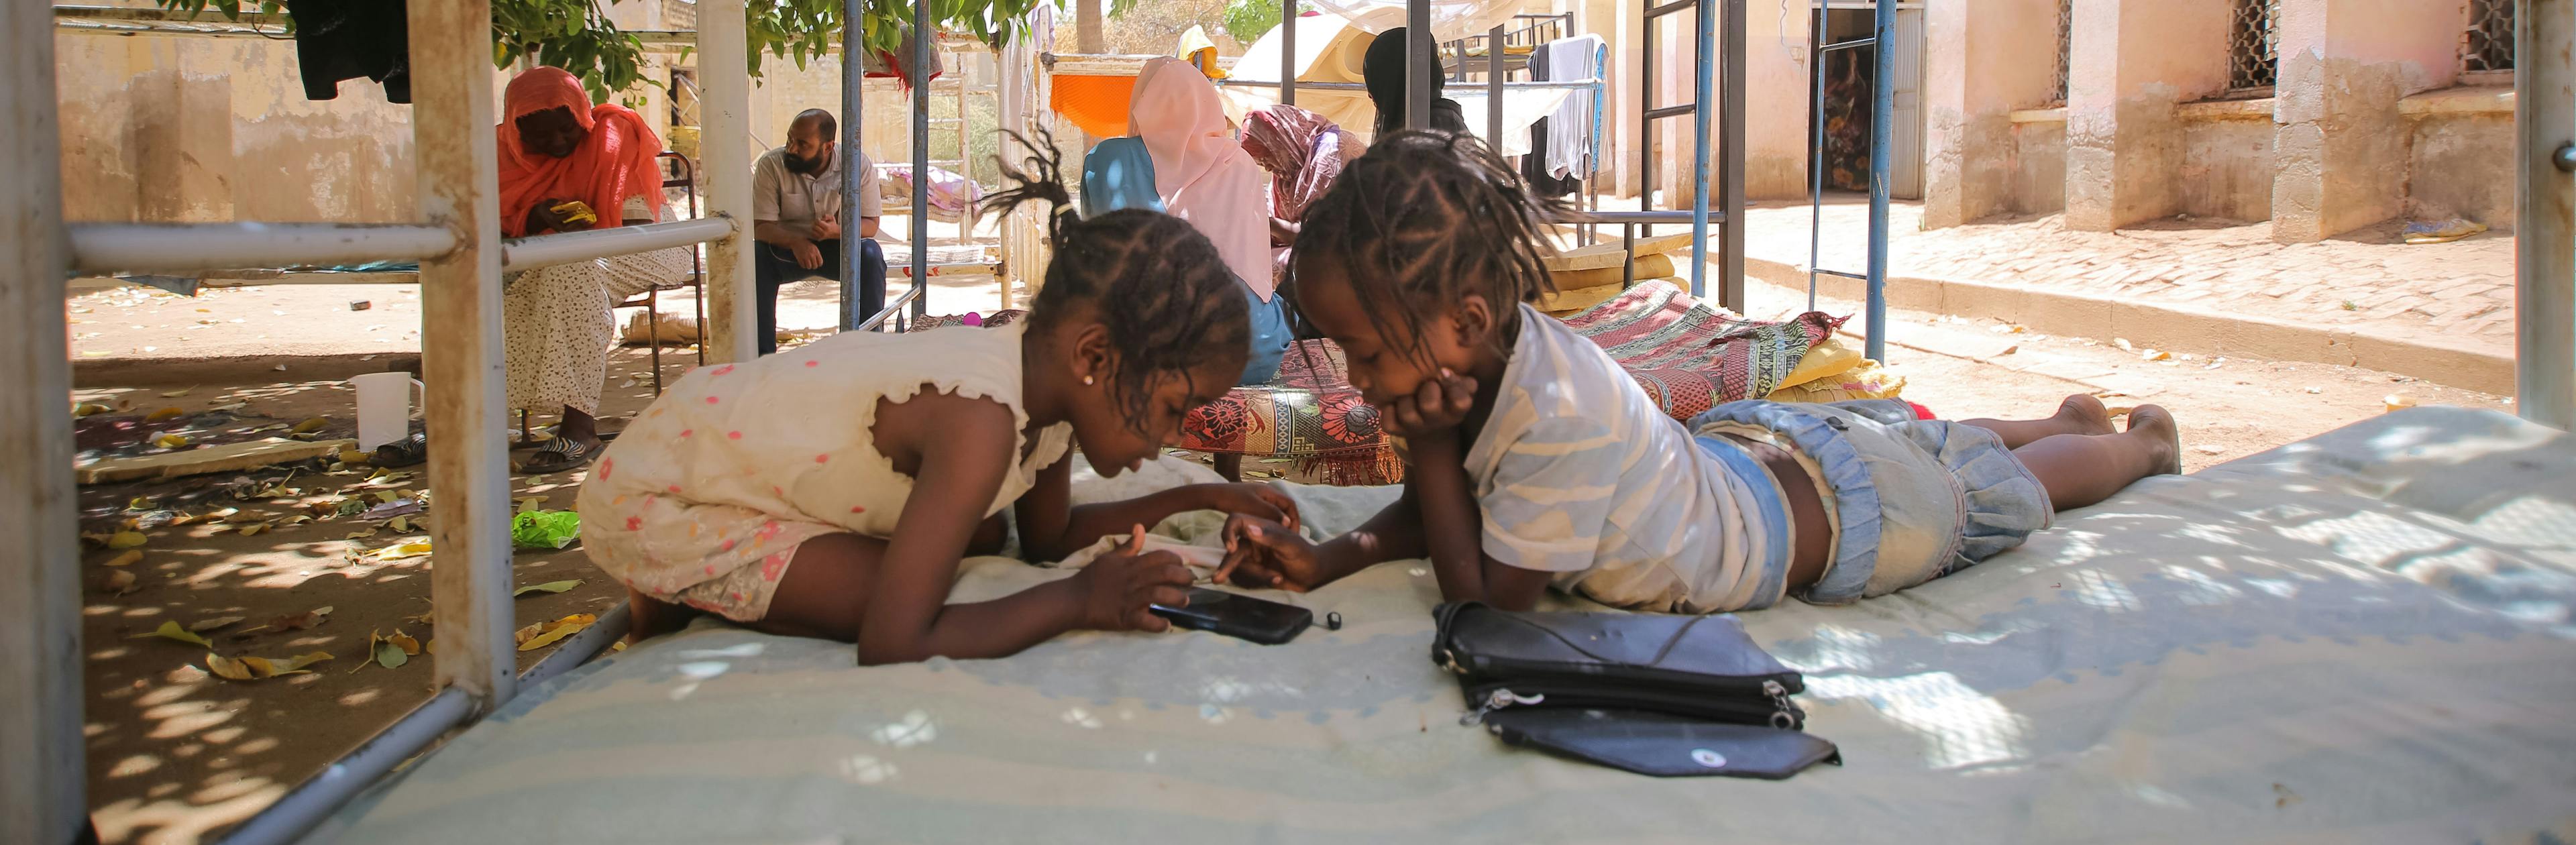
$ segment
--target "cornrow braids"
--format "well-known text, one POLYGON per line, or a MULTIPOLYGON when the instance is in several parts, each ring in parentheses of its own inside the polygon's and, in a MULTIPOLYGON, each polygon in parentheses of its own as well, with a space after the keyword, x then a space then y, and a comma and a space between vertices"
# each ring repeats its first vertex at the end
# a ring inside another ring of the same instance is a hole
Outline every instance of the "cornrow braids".
POLYGON ((1417 129, 1385 136, 1346 167, 1326 193, 1307 209, 1295 247, 1292 272, 1301 275, 1321 266, 1339 269, 1350 282, 1374 328, 1391 339, 1400 325, 1411 340, 1407 353, 1428 360, 1426 328, 1446 306, 1470 294, 1482 295, 1497 311, 1492 344, 1507 350, 1519 320, 1513 304, 1534 301, 1556 290, 1542 260, 1554 250, 1546 222, 1566 207, 1561 202, 1531 194, 1515 170, 1469 134, 1417 129))
POLYGON ((1131 430, 1143 434, 1150 412, 1152 387, 1159 375, 1177 374, 1186 381, 1194 367, 1228 354, 1249 355, 1249 312, 1241 284, 1222 262, 1211 241, 1184 220, 1146 209, 1123 209, 1083 219, 1062 178, 1062 159, 1051 134, 1040 128, 1037 143, 1017 132, 1005 133, 1027 153, 1019 167, 996 157, 1009 188, 990 195, 981 203, 985 214, 1001 214, 1027 203, 1047 202, 1049 239, 1053 254, 1028 317, 1033 332, 1049 331, 1081 302, 1095 304, 1116 356, 1113 372, 1117 403, 1131 430))

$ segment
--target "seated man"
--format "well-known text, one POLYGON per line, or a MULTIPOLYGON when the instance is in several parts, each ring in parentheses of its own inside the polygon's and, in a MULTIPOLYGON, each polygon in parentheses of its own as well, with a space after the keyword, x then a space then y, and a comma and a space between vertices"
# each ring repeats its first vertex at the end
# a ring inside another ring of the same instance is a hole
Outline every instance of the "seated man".
MULTIPOLYGON (((842 158, 837 155, 838 126, 831 112, 809 108, 790 123, 787 146, 770 150, 756 161, 754 178, 755 266, 758 289, 757 329, 761 354, 775 353, 777 344, 777 294, 784 284, 811 278, 839 279, 843 238, 840 191, 842 158)), ((886 262, 874 240, 860 240, 857 313, 850 323, 882 310, 886 296, 886 262)), ((864 155, 853 149, 846 166, 860 168, 858 238, 874 238, 879 228, 881 205, 874 169, 864 155)))

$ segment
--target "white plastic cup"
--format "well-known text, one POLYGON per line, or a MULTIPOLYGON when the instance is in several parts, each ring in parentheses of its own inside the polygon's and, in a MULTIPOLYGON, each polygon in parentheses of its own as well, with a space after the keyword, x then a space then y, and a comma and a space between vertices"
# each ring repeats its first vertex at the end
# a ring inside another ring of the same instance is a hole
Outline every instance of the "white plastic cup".
POLYGON ((369 452, 382 445, 404 439, 408 436, 411 411, 411 388, 426 386, 405 372, 381 372, 355 376, 348 380, 356 389, 358 449, 369 452))

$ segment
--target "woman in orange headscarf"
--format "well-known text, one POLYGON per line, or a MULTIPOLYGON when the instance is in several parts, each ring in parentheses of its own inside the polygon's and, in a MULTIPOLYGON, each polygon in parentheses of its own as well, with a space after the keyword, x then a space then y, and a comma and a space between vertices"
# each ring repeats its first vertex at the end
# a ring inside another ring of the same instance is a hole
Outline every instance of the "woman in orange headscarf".
MULTIPOLYGON (((613 104, 593 105, 578 79, 560 68, 539 67, 516 76, 505 90, 503 122, 497 129, 502 233, 518 237, 654 222, 663 203, 659 139, 635 111, 613 104)), ((511 407, 527 410, 563 409, 556 433, 522 468, 535 474, 579 467, 601 449, 594 420, 615 329, 612 305, 648 288, 675 282, 689 274, 691 263, 686 248, 672 249, 536 268, 505 278, 504 321, 507 397, 511 407)))

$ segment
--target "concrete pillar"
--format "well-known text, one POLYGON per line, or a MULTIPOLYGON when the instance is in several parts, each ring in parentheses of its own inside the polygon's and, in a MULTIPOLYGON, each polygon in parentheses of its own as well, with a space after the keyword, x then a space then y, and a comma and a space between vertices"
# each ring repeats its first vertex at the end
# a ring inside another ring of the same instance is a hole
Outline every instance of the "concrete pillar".
POLYGON ((2402 214, 2408 169, 2408 131, 2398 109, 2399 98, 2453 82, 2457 74, 2459 41, 2466 22, 2462 4, 2399 0, 2283 0, 2279 26, 2280 54, 2275 110, 2275 177, 2272 196, 2273 237, 2280 242, 2311 242, 2402 214))
MULTIPOLYGON (((1745 173, 1747 197, 1754 200, 1804 198, 1808 192, 1807 166, 1813 74, 1808 52, 1813 11, 1807 3, 1752 2, 1747 4, 1746 96, 1747 108, 1745 173)), ((1685 168, 1689 159, 1686 146, 1681 153, 1685 168)))
POLYGON ((2073 0, 2067 121, 2065 226, 2074 230, 2101 231, 2178 212, 2181 201, 2176 185, 2186 143, 2173 109, 2177 103, 2199 100, 2222 91, 2227 77, 2227 28, 2232 0, 2073 0))
POLYGON ((2012 110, 2039 107, 2055 99, 2053 62, 2038 59, 2054 57, 2057 11, 2054 0, 1962 0, 1928 5, 1925 12, 1927 50, 1923 98, 1927 117, 1925 192, 1922 224, 1926 229, 1953 226, 2012 210, 2016 135, 2008 116, 2012 110))

